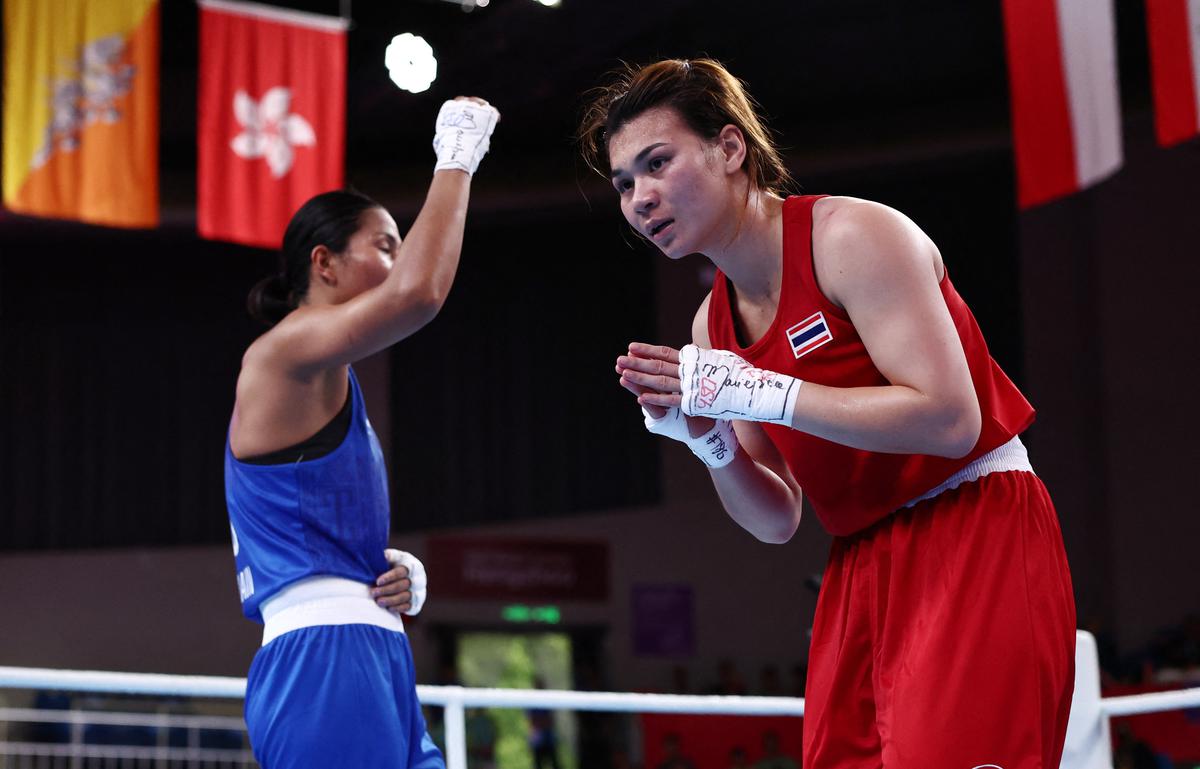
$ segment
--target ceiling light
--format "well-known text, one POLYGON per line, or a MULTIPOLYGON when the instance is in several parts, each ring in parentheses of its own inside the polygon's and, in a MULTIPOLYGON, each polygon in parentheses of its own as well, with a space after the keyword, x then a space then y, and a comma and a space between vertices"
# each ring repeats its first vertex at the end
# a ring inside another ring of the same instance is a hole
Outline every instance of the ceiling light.
POLYGON ((419 93, 428 89, 437 76, 437 62, 431 46, 421 37, 407 32, 394 37, 385 52, 385 64, 393 81, 401 89, 414 93, 419 93))

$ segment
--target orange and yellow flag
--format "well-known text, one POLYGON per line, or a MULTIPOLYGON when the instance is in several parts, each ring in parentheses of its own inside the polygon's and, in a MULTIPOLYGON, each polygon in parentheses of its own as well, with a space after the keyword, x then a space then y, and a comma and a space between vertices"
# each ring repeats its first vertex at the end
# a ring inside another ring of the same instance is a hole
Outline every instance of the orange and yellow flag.
POLYGON ((158 220, 158 79, 159 43, 158 0, 4 0, 3 195, 3 206, 20 213, 124 227, 154 227, 158 220))

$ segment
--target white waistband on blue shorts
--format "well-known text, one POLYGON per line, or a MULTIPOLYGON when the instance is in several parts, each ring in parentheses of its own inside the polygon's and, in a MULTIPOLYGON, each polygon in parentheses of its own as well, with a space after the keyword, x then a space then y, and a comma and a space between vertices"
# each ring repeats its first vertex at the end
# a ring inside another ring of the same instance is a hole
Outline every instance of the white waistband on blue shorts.
POLYGON ((972 461, 938 486, 906 503, 903 507, 911 507, 921 502, 953 489, 964 483, 975 481, 984 476, 994 472, 1021 471, 1033 472, 1026 449, 1017 435, 1007 442, 972 461))
POLYGON ((404 632, 402 620, 397 615, 377 605, 370 595, 370 587, 363 583, 339 577, 320 576, 302 580, 288 586, 262 604, 261 611, 264 622, 263 647, 275 638, 288 632, 306 627, 326 625, 368 624, 399 632, 404 632))

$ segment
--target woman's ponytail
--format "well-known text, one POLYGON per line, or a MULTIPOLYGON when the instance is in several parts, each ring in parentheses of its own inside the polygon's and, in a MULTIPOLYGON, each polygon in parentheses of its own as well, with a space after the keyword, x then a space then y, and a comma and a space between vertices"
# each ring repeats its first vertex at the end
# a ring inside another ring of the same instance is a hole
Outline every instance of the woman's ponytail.
POLYGON ((268 326, 273 326, 283 319, 294 308, 289 301, 289 290, 283 277, 277 273, 266 277, 255 284, 250 291, 247 297, 247 309, 252 318, 268 326))

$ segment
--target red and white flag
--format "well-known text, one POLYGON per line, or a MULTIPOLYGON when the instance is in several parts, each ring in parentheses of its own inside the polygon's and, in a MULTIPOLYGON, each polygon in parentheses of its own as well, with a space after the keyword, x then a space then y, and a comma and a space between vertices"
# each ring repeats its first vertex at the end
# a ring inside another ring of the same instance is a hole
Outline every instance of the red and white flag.
POLYGON ((1004 0, 1004 8, 1019 205, 1025 209, 1090 186, 1114 173, 1123 163, 1113 0, 1004 0))
POLYGON ((1200 0, 1146 0, 1148 34, 1149 38, 1157 137, 1160 146, 1170 146, 1191 138, 1200 132, 1200 39, 1200 0))
POLYGON ((346 20, 245 2, 201 0, 198 126, 198 197, 197 225, 200 236, 277 249, 290 216, 311 196, 344 185, 346 62, 346 20))

